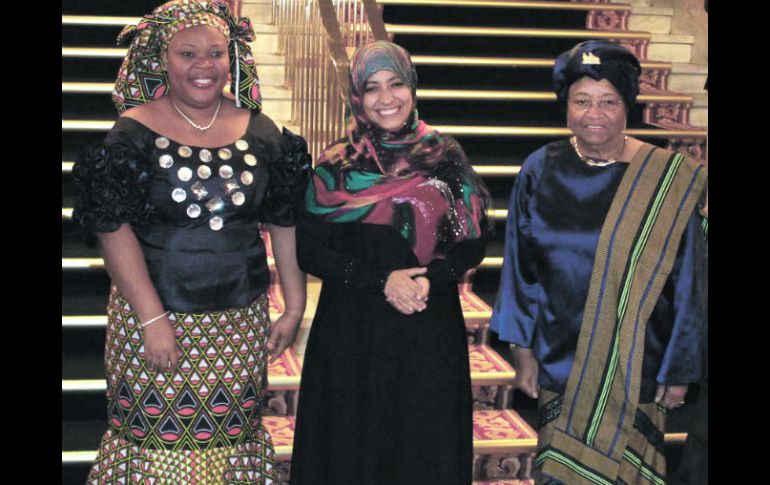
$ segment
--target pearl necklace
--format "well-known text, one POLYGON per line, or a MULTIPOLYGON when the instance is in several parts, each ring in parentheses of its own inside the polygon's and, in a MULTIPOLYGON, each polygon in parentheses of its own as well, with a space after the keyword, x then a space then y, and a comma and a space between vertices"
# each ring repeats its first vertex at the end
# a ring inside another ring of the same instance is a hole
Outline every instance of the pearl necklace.
POLYGON ((570 142, 576 153, 582 161, 591 166, 605 166, 616 163, 619 160, 617 160, 624 151, 628 137, 626 136, 623 137, 623 144, 621 148, 618 153, 614 157, 609 159, 605 161, 599 162, 593 160, 583 155, 579 149, 576 135, 570 138, 570 142))
POLYGON ((218 104, 214 114, 211 120, 207 125, 203 126, 197 124, 193 121, 183 112, 179 109, 173 100, 171 100, 171 103, 174 108, 188 123, 199 131, 203 131, 207 130, 212 126, 216 119, 220 110, 221 104, 221 99, 222 98, 218 99, 218 104))

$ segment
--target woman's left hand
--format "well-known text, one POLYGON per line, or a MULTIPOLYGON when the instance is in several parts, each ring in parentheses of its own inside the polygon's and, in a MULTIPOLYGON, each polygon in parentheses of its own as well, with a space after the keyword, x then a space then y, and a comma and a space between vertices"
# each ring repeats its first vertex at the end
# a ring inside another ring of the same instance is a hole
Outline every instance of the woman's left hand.
POLYGON ((427 267, 415 267, 405 269, 395 270, 390 273, 386 282, 384 293, 387 301, 400 312, 407 315, 422 311, 426 308, 427 290, 430 288, 424 283, 428 283, 427 278, 423 278, 425 282, 418 282, 415 278, 427 272, 427 267))
POLYGON ((660 404, 668 409, 674 409, 679 407, 685 403, 684 398, 688 390, 688 385, 672 385, 668 386, 660 384, 657 388, 655 399, 655 402, 660 404))
POLYGON ((267 342, 267 347, 270 354, 270 362, 275 361, 284 351, 288 347, 294 342, 302 318, 285 314, 278 318, 272 327, 270 335, 267 342))

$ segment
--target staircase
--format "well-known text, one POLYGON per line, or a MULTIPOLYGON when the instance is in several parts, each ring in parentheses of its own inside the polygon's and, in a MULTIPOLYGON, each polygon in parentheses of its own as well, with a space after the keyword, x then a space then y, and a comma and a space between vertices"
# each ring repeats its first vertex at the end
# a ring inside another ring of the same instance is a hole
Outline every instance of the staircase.
POLYGON ((700 127, 708 127, 708 95, 704 87, 708 73, 707 58, 702 51, 706 46, 700 46, 696 41, 705 29, 707 38, 707 15, 703 9, 703 1, 689 0, 674 3, 676 8, 651 7, 651 0, 632 0, 631 5, 632 9, 629 19, 629 27, 633 30, 644 30, 652 33, 650 48, 648 54, 650 58, 671 63, 671 70, 668 80, 668 90, 691 96, 693 101, 689 111, 690 124, 700 127))
MULTIPOLYGON (((421 118, 457 138, 489 186, 495 202, 490 213, 498 230, 484 261, 460 287, 470 349, 474 403, 474 478, 478 484, 526 485, 536 441, 536 409, 534 401, 510 390, 515 371, 507 360, 507 348, 486 330, 499 278, 507 203, 513 180, 525 156, 543 144, 568 135, 550 87, 551 69, 554 57, 581 40, 598 37, 616 39, 650 56, 656 33, 642 32, 636 6, 558 1, 471 0, 379 0, 389 34, 412 53, 420 79, 418 95, 421 118), (610 33, 587 30, 599 24, 627 29, 610 33)), ((98 253, 82 245, 71 219, 73 195, 70 178, 72 162, 85 144, 100 142, 117 116, 110 100, 111 87, 124 52, 113 45, 120 28, 156 6, 156 2, 92 2, 64 0, 62 22, 62 484, 83 484, 107 421, 103 364, 108 279, 98 253)), ((629 133, 657 145, 665 146, 673 136, 683 148, 704 141, 706 131, 692 126, 694 96, 666 91, 679 72, 698 69, 670 62, 642 60, 647 86, 629 120, 629 133), (660 128, 659 118, 650 115, 656 106, 677 106, 676 130, 660 128)), ((321 284, 312 277, 308 284, 308 304, 295 347, 270 366, 265 421, 273 436, 281 477, 288 478, 297 394, 305 345, 321 284)), ((259 65, 265 112, 279 124, 298 132, 290 110, 290 91, 285 88, 283 58, 277 54, 276 30, 270 23, 270 1, 242 1, 241 15, 251 17, 257 36, 252 48, 259 65)), ((274 320, 284 309, 279 287, 270 292, 271 315, 274 320)), ((685 437, 682 428, 666 435, 667 448, 675 450, 685 437)))

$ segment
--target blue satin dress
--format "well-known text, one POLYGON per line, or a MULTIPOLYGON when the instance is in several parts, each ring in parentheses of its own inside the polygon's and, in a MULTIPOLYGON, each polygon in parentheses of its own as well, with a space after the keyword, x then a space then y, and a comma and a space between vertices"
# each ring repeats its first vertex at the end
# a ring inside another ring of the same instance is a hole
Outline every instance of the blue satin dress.
MULTIPOLYGON (((541 147, 527 158, 515 182, 510 199, 504 247, 504 261, 498 293, 490 325, 502 340, 532 348, 539 365, 539 386, 562 395, 573 363, 599 235, 611 203, 628 165, 622 162, 602 167, 590 166, 579 159, 566 139, 541 147)), ((683 236, 673 268, 649 320, 646 333, 640 399, 642 403, 653 401, 657 384, 680 385, 697 381, 701 374, 705 304, 695 282, 704 276, 704 266, 696 261, 696 246, 705 244, 700 215, 694 210, 683 236)))

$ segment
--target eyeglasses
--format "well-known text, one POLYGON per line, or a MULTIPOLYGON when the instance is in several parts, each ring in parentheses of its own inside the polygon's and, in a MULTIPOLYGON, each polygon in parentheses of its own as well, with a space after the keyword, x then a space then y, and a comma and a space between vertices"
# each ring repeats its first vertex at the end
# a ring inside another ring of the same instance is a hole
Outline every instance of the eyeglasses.
POLYGON ((618 98, 612 98, 602 99, 598 101, 593 101, 586 97, 577 97, 569 100, 569 102, 574 109, 581 111, 588 111, 595 103, 599 108, 599 109, 605 112, 613 112, 618 110, 624 103, 618 98))

